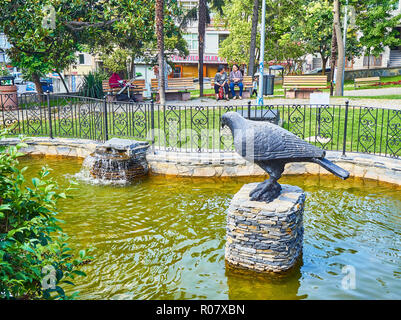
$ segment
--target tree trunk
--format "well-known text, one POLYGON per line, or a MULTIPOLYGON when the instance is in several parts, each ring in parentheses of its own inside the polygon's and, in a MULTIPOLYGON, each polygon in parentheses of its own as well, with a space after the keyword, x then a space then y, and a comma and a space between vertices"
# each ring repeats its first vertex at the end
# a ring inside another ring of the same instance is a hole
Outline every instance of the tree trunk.
POLYGON ((322 75, 325 75, 326 73, 326 68, 328 57, 323 56, 323 54, 319 54, 321 55, 322 63, 322 75))
POLYGON ((198 43, 199 43, 198 47, 199 63, 198 67, 199 79, 200 97, 203 97, 203 80, 204 76, 203 71, 203 66, 204 46, 205 42, 206 24, 207 9, 206 0, 199 0, 198 25, 198 43))
POLYGON ((331 78, 330 95, 333 96, 334 88, 334 82, 333 84, 334 77, 334 73, 336 65, 337 55, 337 47, 336 34, 335 29, 333 24, 333 30, 331 48, 331 78))
POLYGON ((159 75, 159 94, 160 104, 165 106, 165 74, 164 70, 165 66, 164 59, 164 32, 163 28, 164 16, 164 0, 156 0, 156 29, 157 41, 158 53, 159 75))
POLYGON ((70 93, 68 87, 65 82, 65 80, 61 73, 57 70, 58 71, 56 71, 60 78, 62 82, 64 87, 66 90, 67 94, 68 94, 70 93))
POLYGON ((335 28, 337 44, 338 48, 337 71, 336 76, 335 95, 338 96, 342 96, 342 89, 343 81, 342 77, 344 69, 344 45, 342 37, 342 33, 340 23, 340 5, 339 0, 335 0, 334 3, 334 28, 335 28))
POLYGON ((43 94, 44 93, 43 90, 42 86, 40 82, 40 77, 37 73, 33 73, 32 78, 33 81, 35 85, 37 93, 39 94, 43 94))
POLYGON ((253 76, 255 69, 255 55, 256 45, 257 31, 259 14, 259 0, 254 0, 253 6, 252 27, 251 33, 250 52, 250 57, 248 71, 248 76, 253 76))
POLYGON ((135 57, 135 55, 131 55, 131 79, 135 79, 136 75, 135 57))

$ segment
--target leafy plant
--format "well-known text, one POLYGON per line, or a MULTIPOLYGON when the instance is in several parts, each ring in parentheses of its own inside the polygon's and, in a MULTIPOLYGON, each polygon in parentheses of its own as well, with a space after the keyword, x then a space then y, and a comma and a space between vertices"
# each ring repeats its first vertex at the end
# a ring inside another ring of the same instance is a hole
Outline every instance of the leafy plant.
POLYGON ((5 64, 0 64, 0 76, 9 76, 10 74, 10 73, 8 69, 5 64))
MULTIPOLYGON (((63 288, 66 284, 74 285, 73 281, 76 276, 85 276, 85 273, 79 270, 79 265, 90 261, 93 257, 88 257, 85 250, 80 251, 78 258, 73 255, 71 250, 66 243, 67 237, 59 226, 57 217, 57 201, 68 197, 49 176, 49 168, 43 168, 40 172, 38 178, 32 179, 32 187, 27 186, 23 173, 28 168, 18 169, 18 158, 24 155, 19 150, 27 145, 21 143, 16 146, 12 146, 0 148, 0 299, 72 299, 76 297, 77 293, 67 296, 63 288)), ((0 139, 5 138, 6 132, 2 131, 0 135, 0 139)), ((65 191, 70 191, 71 187, 65 191)))
POLYGON ((108 78, 106 74, 102 72, 98 71, 93 71, 95 72, 91 72, 87 75, 85 75, 83 81, 80 86, 79 89, 80 94, 87 97, 97 98, 100 99, 104 98, 104 94, 102 84, 103 80, 107 80, 108 78))

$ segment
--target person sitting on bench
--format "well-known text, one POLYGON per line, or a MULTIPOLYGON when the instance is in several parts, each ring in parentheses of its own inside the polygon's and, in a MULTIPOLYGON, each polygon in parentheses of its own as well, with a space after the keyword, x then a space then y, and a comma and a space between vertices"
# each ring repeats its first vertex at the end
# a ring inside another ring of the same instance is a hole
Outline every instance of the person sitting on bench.
POLYGON ((124 87, 124 82, 117 73, 113 73, 109 79, 109 84, 110 88, 120 88, 124 87))
POLYGON ((218 71, 215 76, 215 81, 214 86, 216 97, 216 101, 220 100, 219 99, 219 92, 220 88, 223 88, 224 90, 224 94, 226 98, 227 102, 229 99, 228 94, 229 90, 228 85, 228 77, 226 72, 225 71, 225 67, 221 65, 218 67, 218 71))
POLYGON ((234 64, 229 78, 230 82, 230 87, 233 98, 233 99, 237 99, 234 88, 236 87, 234 86, 238 86, 240 91, 239 94, 239 98, 241 101, 242 97, 243 89, 243 85, 242 80, 243 82, 243 76, 237 64, 234 64))

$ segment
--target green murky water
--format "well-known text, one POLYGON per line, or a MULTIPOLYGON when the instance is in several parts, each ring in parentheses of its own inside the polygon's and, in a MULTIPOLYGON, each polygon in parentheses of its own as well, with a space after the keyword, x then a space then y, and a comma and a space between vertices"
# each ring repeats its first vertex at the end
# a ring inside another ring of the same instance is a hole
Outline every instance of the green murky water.
MULTIPOLYGON (((93 245, 97 248, 94 254, 95 260, 82 269, 89 275, 75 288, 83 299, 360 299, 401 299, 401 189, 391 185, 372 181, 350 179, 344 182, 334 178, 309 176, 285 177, 280 182, 301 186, 308 193, 304 219, 305 235, 302 261, 291 273, 280 276, 263 276, 252 273, 239 272, 226 267, 224 257, 225 233, 225 212, 231 199, 243 184, 261 180, 256 178, 234 179, 177 179, 153 176, 144 179, 130 186, 99 186, 82 183, 73 200, 64 201, 60 206, 60 218, 65 221, 63 228, 71 237, 70 244, 78 249, 93 245), (344 277, 353 272, 342 273, 344 266, 355 271, 355 289, 346 289, 344 277)), ((45 163, 54 169, 52 176, 62 185, 68 185, 69 176, 75 174, 81 169, 81 160, 26 158, 21 164, 31 166, 26 175, 32 177, 45 163)))

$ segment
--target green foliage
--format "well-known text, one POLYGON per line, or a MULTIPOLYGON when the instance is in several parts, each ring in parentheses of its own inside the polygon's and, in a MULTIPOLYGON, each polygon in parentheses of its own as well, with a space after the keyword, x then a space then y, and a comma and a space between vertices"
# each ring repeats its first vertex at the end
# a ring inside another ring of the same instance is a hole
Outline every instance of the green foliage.
POLYGON ((81 84, 78 91, 79 91, 81 95, 88 97, 96 98, 98 99, 102 99, 104 98, 104 94, 103 90, 102 83, 103 80, 107 80, 108 78, 107 74, 104 73, 99 71, 96 71, 92 72, 88 73, 90 74, 85 75, 81 84))
POLYGON ((109 72, 114 73, 120 73, 125 72, 126 74, 127 68, 127 61, 130 56, 130 52, 128 50, 124 49, 116 48, 113 52, 109 54, 105 54, 101 55, 101 60, 102 58, 104 68, 108 70, 109 72))
POLYGON ((5 64, 0 64, 0 76, 6 76, 10 75, 10 73, 8 69, 5 64))
MULTIPOLYGON (((230 31, 230 35, 221 43, 219 51, 219 56, 227 60, 228 63, 233 64, 235 63, 240 64, 246 64, 249 62, 249 58, 251 35, 252 21, 253 5, 253 1, 247 0, 243 1, 236 0, 227 2, 223 9, 223 14, 218 16, 217 23, 222 25, 230 31)), ((258 43, 261 40, 257 40, 258 43)))
POLYGON ((0 0, 0 29, 3 30, 12 46, 7 52, 14 66, 19 68, 23 71, 25 78, 32 80, 55 70, 63 70, 76 60, 74 54, 79 47, 73 36, 68 30, 64 23, 69 20, 73 19, 69 11, 58 11, 55 29, 43 28, 43 20, 46 14, 43 9, 46 5, 59 3, 58 10, 68 1, 46 1, 42 0, 38 1, 12 1, 0 0))
MULTIPOLYGON (((291 0, 279 1, 267 0, 266 21, 265 60, 277 62, 298 61, 306 52, 306 48, 297 40, 292 37, 294 21, 299 21, 301 5, 302 0, 291 0)), ((253 6, 253 1, 249 0, 234 0, 232 1, 227 1, 223 9, 223 14, 218 16, 216 20, 217 24, 230 31, 230 35, 226 40, 222 42, 218 55, 232 63, 236 63, 245 64, 249 62, 250 46, 253 6)), ((257 52, 260 52, 260 35, 258 30, 257 39, 257 52)), ((261 19, 261 14, 258 18, 261 19)))
POLYGON ((399 33, 395 28, 401 23, 401 14, 392 16, 392 11, 396 9, 399 2, 398 0, 351 0, 349 3, 355 7, 356 15, 356 24, 361 34, 359 41, 365 49, 365 54, 379 56, 384 51, 386 46, 392 47, 395 46, 401 46, 401 40, 399 37, 399 33))
MULTIPOLYGON (((77 292, 70 296, 66 295, 64 289, 65 285, 74 285, 73 281, 75 277, 86 275, 78 269, 82 263, 90 261, 91 257, 87 257, 85 251, 81 251, 80 255, 77 259, 72 253, 66 242, 67 238, 58 225, 60 222, 57 218, 57 201, 68 197, 49 176, 49 169, 43 167, 38 178, 32 179, 31 186, 27 186, 23 173, 27 168, 18 169, 18 158, 23 155, 19 150, 26 145, 22 143, 18 145, 0 149, 0 299, 72 299, 77 296, 77 292)), ((5 132, 0 132, 0 139, 5 138, 5 132)))

